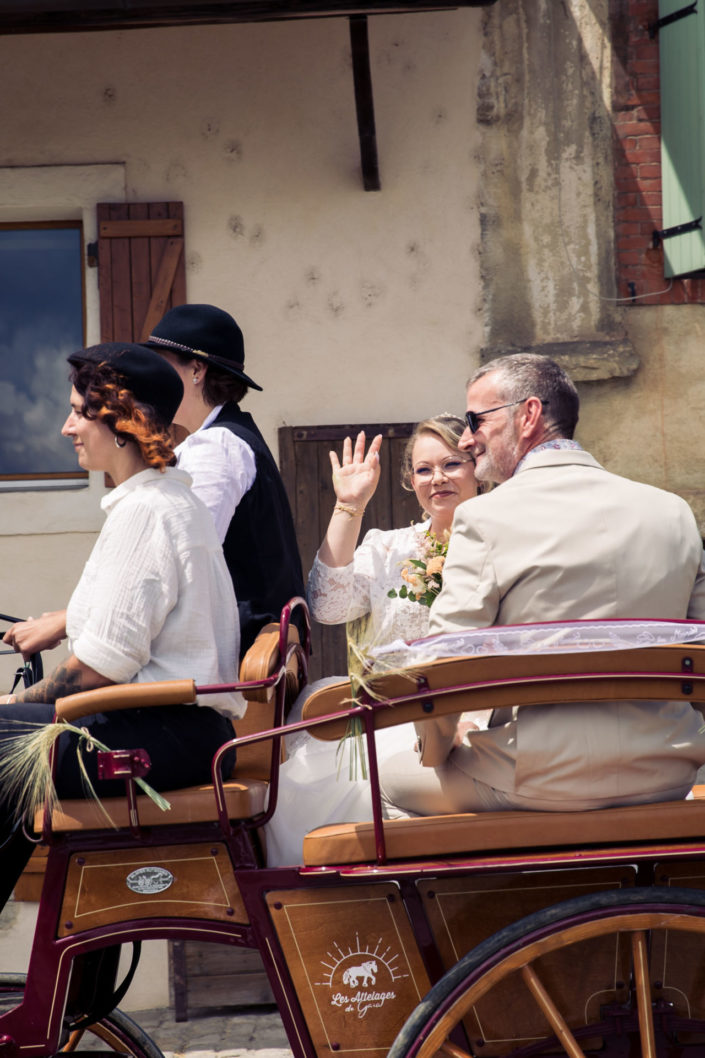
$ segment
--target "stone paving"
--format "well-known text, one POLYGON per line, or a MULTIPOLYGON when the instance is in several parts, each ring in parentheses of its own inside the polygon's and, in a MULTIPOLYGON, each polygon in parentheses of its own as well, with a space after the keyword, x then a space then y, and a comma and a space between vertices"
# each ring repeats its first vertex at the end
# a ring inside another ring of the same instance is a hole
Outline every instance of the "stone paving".
POLYGON ((157 1010, 132 1012, 129 1016, 150 1036, 168 1058, 186 1056, 190 1058, 271 1058, 291 1058, 292 1053, 279 1015, 275 1007, 255 1007, 217 1012, 210 1010, 201 1014, 196 1012, 183 1022, 175 1022, 172 1009, 166 1008, 157 1010))

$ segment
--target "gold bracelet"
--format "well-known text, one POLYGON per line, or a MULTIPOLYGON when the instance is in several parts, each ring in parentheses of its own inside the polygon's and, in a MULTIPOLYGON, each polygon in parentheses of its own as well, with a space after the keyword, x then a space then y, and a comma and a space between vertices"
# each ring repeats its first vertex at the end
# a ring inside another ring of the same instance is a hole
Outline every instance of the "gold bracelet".
POLYGON ((345 504, 341 502, 337 502, 334 507, 334 511, 339 511, 346 514, 351 518, 364 516, 365 507, 358 509, 350 505, 345 504))

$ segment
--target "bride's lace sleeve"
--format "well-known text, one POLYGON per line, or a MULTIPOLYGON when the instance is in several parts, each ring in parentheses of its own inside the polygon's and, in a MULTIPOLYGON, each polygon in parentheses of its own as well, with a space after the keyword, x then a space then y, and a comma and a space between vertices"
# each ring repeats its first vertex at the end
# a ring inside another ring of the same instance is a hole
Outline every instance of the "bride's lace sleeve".
POLYGON ((336 624, 345 623, 369 613, 372 605, 371 590, 375 581, 375 553, 381 531, 373 529, 369 531, 354 553, 353 561, 344 567, 328 567, 316 556, 308 579, 306 593, 312 618, 322 624, 336 624))

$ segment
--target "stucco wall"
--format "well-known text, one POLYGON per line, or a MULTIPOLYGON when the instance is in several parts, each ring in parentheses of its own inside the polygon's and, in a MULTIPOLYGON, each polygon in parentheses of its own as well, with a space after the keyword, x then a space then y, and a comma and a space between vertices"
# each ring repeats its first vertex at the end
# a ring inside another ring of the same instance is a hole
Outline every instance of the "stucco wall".
POLYGON ((118 161, 125 164, 126 196, 131 200, 177 198, 185 201, 188 299, 210 300, 233 311, 244 328, 249 368, 266 393, 250 400, 272 439, 279 423, 338 419, 352 414, 405 419, 457 400, 457 385, 479 344, 476 195, 478 134, 474 128, 473 103, 479 57, 479 11, 458 11, 435 14, 374 18, 369 25, 383 191, 379 194, 362 192, 346 19, 288 23, 0 39, 4 134, 0 165, 36 165, 118 161), (423 389, 410 383, 429 371, 430 351, 444 363, 423 389))
POLYGON ((678 493, 690 503, 701 529, 705 533, 705 373, 703 367, 703 348, 705 344, 705 305, 643 307, 624 311, 628 334, 641 359, 640 368, 632 378, 581 385, 582 410, 579 436, 583 444, 594 452, 609 469, 678 493))
POLYGON ((606 0, 557 4, 549 0, 501 0, 499 8, 491 9, 485 17, 485 51, 478 91, 478 118, 485 131, 482 156, 483 274, 486 283, 485 312, 488 344, 493 350, 583 339, 615 337, 620 326, 618 306, 608 300, 614 292, 612 237, 613 181, 611 141, 611 61, 606 0))

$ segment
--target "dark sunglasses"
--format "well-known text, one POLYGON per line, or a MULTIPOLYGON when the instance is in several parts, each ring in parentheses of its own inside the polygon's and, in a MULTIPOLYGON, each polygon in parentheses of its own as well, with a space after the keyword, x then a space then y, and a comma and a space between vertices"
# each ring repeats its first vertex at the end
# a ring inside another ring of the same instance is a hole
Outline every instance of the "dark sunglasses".
MULTIPOLYGON (((485 416, 493 412, 518 405, 531 398, 523 398, 523 399, 503 405, 492 408, 481 412, 468 411, 464 414, 469 429, 472 434, 476 432, 485 416)), ((542 407, 546 407, 550 402, 541 400, 542 407)))

